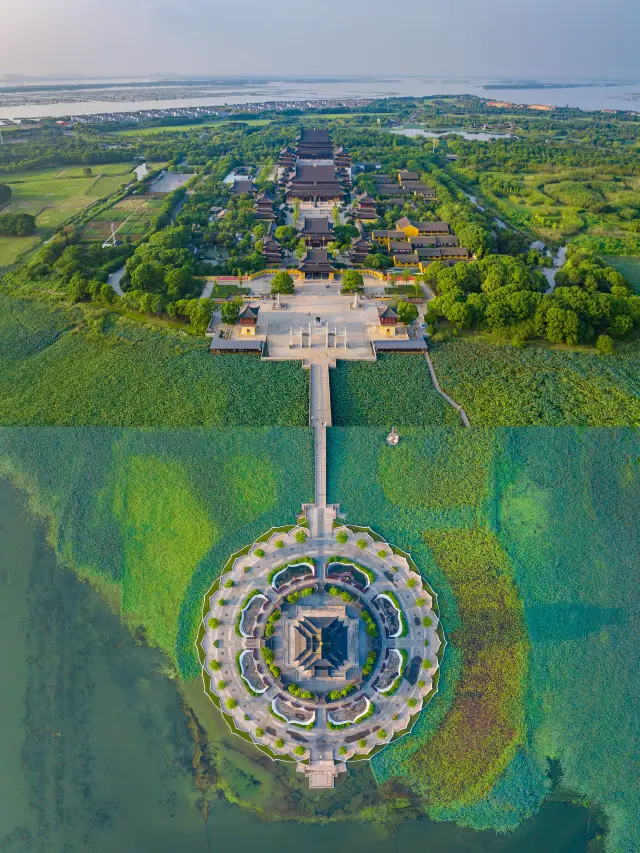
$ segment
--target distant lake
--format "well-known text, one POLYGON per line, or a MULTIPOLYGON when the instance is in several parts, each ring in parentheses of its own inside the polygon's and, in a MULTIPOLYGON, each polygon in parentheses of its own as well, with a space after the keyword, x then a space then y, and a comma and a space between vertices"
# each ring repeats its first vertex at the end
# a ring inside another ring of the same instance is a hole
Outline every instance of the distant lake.
MULTIPOLYGON (((29 515, 23 494, 0 479, 0 676, 3 684, 0 693, 0 850, 9 853, 178 853, 207 853, 232 850, 289 853, 395 853, 400 850, 432 851, 456 853, 585 853, 588 810, 552 801, 512 835, 473 831, 425 819, 406 822, 395 835, 387 835, 369 823, 339 822, 322 825, 280 821, 265 822, 233 805, 214 799, 206 824, 197 806, 191 770, 193 746, 178 692, 172 682, 160 673, 165 661, 159 652, 137 643, 95 591, 57 563, 40 524, 29 515)), ((339 781, 334 796, 345 795, 339 781)))
MULTIPOLYGON (((69 92, 61 92, 59 103, 41 104, 30 102, 26 92, 24 101, 0 108, 0 118, 55 117, 144 110, 154 110, 201 106, 219 106, 256 103, 268 101, 361 99, 366 98, 411 97, 470 94, 494 100, 525 104, 546 104, 576 107, 587 110, 609 109, 640 110, 640 81, 609 85, 587 82, 572 84, 560 83, 543 87, 518 88, 487 79, 455 80, 439 78, 389 77, 354 80, 317 80, 260 82, 204 83, 195 87, 184 87, 182 97, 167 99, 162 97, 162 88, 145 96, 145 100, 131 100, 132 89, 119 101, 117 84, 105 82, 104 96, 110 100, 96 100, 96 90, 74 91, 74 97, 78 102, 69 101, 69 92)), ((167 85, 173 91, 178 87, 167 85)))
POLYGON ((500 138, 511 138, 511 134, 477 132, 464 131, 457 129, 452 129, 436 132, 414 127, 392 129, 390 132, 410 137, 415 137, 438 138, 451 134, 460 136, 468 140, 474 141, 489 141, 500 138))

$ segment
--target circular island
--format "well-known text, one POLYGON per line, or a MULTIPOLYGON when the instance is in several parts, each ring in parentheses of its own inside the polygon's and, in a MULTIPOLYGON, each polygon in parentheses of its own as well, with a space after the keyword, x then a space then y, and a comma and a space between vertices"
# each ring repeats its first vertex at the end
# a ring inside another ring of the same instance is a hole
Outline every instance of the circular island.
POLYGON ((232 556, 206 596, 197 644, 206 692, 225 716, 232 730, 275 759, 296 761, 314 788, 332 787, 347 760, 365 760, 411 729, 422 709, 437 690, 439 665, 446 644, 438 616, 437 597, 420 575, 409 554, 391 546, 369 529, 349 527, 336 519, 331 535, 312 540, 304 523, 271 531, 251 546, 232 556))

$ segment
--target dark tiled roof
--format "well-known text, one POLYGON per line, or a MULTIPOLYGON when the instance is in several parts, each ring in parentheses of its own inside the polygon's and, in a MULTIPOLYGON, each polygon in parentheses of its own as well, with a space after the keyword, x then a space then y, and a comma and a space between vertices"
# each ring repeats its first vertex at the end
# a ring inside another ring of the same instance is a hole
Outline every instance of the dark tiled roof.
POLYGON ((238 320, 253 320, 257 321, 259 312, 259 306, 255 307, 246 304, 238 316, 238 320))
POLYGON ((372 341, 375 351, 390 352, 394 351, 407 352, 426 352, 428 348, 423 336, 415 339, 407 339, 390 337, 385 339, 372 341))
POLYGON ((335 269, 330 262, 327 250, 321 249, 310 249, 301 260, 299 267, 302 272, 331 272, 335 269))
POLYGON ((384 319, 399 320, 399 314, 392 306, 388 305, 386 307, 378 307, 379 319, 384 319))
POLYGON ((301 132, 300 142, 304 143, 319 144, 323 145, 331 142, 330 136, 328 130, 324 129, 308 128, 303 128, 301 132))
POLYGON ((332 233, 330 226, 328 217, 305 217, 304 226, 301 233, 306 234, 327 235, 331 235, 332 233))
POLYGON ((328 164, 321 164, 317 165, 305 163, 297 163, 294 182, 311 184, 320 183, 337 183, 336 174, 334 165, 328 164))
POLYGON ((244 336, 246 337, 232 339, 214 338, 211 343, 210 348, 210 352, 214 353, 223 352, 231 352, 244 353, 261 354, 264 343, 262 340, 244 336))
POLYGON ((251 193, 255 191, 255 187, 251 179, 242 178, 240 179, 236 179, 233 184, 231 190, 234 194, 251 193))

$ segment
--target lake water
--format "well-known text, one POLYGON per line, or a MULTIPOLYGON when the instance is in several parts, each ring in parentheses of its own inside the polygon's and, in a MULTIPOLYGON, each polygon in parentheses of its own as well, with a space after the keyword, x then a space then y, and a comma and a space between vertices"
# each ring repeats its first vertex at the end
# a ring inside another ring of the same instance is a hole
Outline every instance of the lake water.
POLYGON ((148 648, 136 645, 119 620, 93 590, 59 565, 45 540, 42 527, 29 516, 23 495, 0 479, 0 677, 0 852, 5 853, 210 853, 214 851, 245 850, 322 853, 394 853, 399 850, 431 850, 448 853, 585 853, 587 811, 556 802, 548 803, 537 817, 510 836, 474 832, 425 820, 407 822, 395 836, 385 835, 368 824, 346 823, 307 825, 289 822, 266 823, 226 802, 215 802, 206 824, 197 807, 191 772, 192 744, 178 693, 170 680, 160 674, 162 655, 148 648))
POLYGON ((464 139, 474 141, 490 141, 494 139, 505 138, 511 138, 511 134, 505 134, 497 133, 491 134, 483 132, 470 132, 453 129, 441 132, 428 131, 420 128, 408 127, 406 128, 396 129, 389 131, 392 133, 402 135, 409 137, 439 138, 451 134, 463 137, 464 139))
MULTIPOLYGON (((202 85, 196 90, 185 88, 183 97, 162 99, 160 91, 144 100, 116 99, 111 91, 109 100, 96 100, 95 91, 87 91, 85 99, 73 104, 61 93, 59 103, 43 104, 24 102, 0 108, 0 118, 59 117, 70 115, 88 115, 109 112, 125 112, 203 106, 220 106, 279 101, 331 100, 442 95, 457 95, 470 94, 489 99, 525 104, 545 104, 576 107, 587 110, 609 109, 640 110, 640 81, 608 86, 594 83, 571 87, 517 89, 501 87, 488 79, 449 80, 442 78, 388 77, 357 80, 334 80, 274 81, 256 84, 251 82, 229 85, 202 85)), ((77 91, 73 98, 83 98, 77 91)))

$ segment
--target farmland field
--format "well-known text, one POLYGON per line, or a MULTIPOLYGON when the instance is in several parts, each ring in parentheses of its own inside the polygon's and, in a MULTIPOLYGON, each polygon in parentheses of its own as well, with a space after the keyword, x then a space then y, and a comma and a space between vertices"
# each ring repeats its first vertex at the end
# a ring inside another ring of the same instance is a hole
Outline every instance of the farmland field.
POLYGON ((131 173, 131 167, 124 163, 92 166, 92 177, 83 177, 83 166, 78 166, 46 169, 2 174, 0 182, 8 184, 12 191, 12 198, 9 204, 2 209, 2 213, 27 213, 35 215, 38 229, 34 236, 22 238, 10 238, 0 237, 0 266, 11 264, 21 252, 25 251, 49 231, 62 223, 98 199, 114 192, 128 180, 131 173))
POLYGON ((162 197, 151 193, 145 195, 129 197, 118 201, 114 206, 102 211, 87 222, 82 231, 82 241, 87 242, 102 242, 112 235, 111 224, 115 225, 118 239, 122 240, 127 237, 134 241, 139 239, 149 230, 151 219, 163 205, 162 197))

